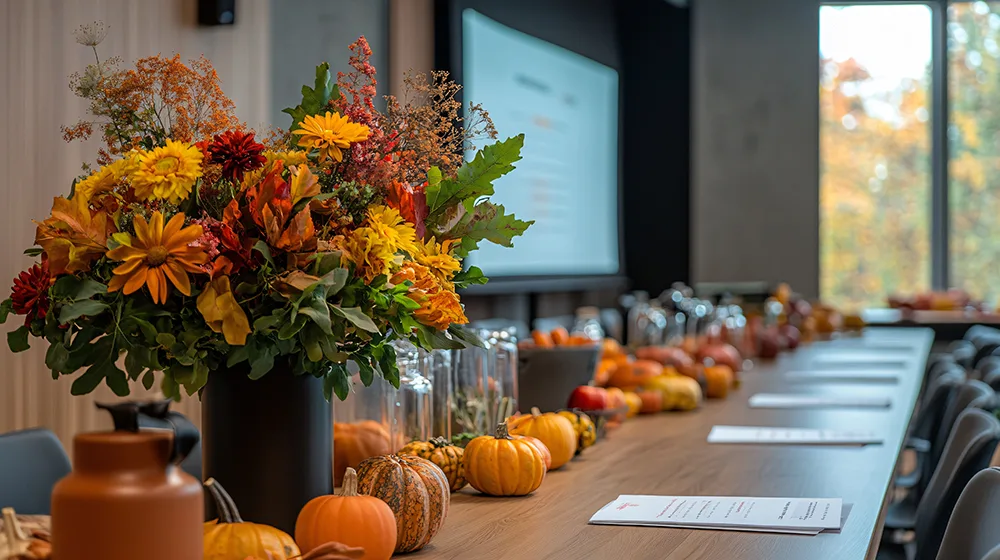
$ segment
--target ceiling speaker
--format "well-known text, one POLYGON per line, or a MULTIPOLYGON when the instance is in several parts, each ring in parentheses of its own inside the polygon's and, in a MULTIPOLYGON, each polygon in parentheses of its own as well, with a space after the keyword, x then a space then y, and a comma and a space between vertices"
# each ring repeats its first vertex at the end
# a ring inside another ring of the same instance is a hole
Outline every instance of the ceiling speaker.
POLYGON ((198 24, 207 26, 232 25, 235 21, 235 0, 198 0, 198 24))

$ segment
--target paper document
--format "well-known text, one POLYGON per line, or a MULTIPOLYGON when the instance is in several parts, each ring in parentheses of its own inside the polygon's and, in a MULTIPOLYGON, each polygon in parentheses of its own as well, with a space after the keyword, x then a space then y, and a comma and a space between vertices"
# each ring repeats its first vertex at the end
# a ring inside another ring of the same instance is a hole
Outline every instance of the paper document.
POLYGON ((909 365, 909 361, 897 358, 879 358, 868 356, 852 356, 848 354, 833 356, 825 356, 814 358, 809 365, 814 368, 827 368, 836 369, 859 368, 889 370, 904 369, 909 365))
POLYGON ((712 428, 707 440, 710 443, 761 444, 810 445, 855 445, 878 444, 883 443, 883 438, 878 436, 874 432, 859 430, 826 430, 802 428, 787 428, 744 426, 721 426, 717 425, 712 428))
POLYGON ((857 382, 898 383, 899 375, 893 371, 876 370, 849 370, 819 369, 821 370, 791 371, 785 374, 786 380, 798 382, 857 382))
POLYGON ((887 397, 857 396, 818 395, 810 394, 785 394, 759 393, 750 397, 748 405, 752 408, 886 408, 891 406, 891 399, 887 397))
POLYGON ((590 520, 591 524, 632 525, 723 530, 780 532, 814 535, 826 530, 840 530, 843 504, 841 499, 733 497, 667 496, 622 495, 595 513, 590 520))

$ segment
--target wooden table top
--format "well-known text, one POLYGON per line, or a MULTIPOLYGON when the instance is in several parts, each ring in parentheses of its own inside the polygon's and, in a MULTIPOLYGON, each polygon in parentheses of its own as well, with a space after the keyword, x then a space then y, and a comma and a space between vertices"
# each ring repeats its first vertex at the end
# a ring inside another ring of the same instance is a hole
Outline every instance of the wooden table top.
POLYGON ((407 557, 425 559, 547 559, 848 560, 874 558, 880 539, 885 500, 921 384, 926 360, 933 338, 929 329, 867 329, 862 339, 816 342, 743 374, 742 383, 725 401, 708 401, 698 412, 658 414, 631 420, 562 469, 549 473, 539 490, 526 497, 498 498, 484 496, 468 487, 453 496, 447 521, 430 546, 407 557), (841 533, 807 536, 722 531, 588 525, 589 517, 620 494, 802 497, 839 497, 853 507, 841 533), (874 430, 885 438, 884 444, 861 447, 779 446, 707 444, 706 438, 713 424, 874 430), (909 361, 897 384, 793 383, 783 380, 783 372, 805 369, 815 359, 851 356, 891 356, 909 361), (890 395, 894 401, 889 409, 768 410, 748 408, 747 398, 757 392, 822 392, 826 394, 890 395), (883 336, 885 345, 873 341, 883 336))

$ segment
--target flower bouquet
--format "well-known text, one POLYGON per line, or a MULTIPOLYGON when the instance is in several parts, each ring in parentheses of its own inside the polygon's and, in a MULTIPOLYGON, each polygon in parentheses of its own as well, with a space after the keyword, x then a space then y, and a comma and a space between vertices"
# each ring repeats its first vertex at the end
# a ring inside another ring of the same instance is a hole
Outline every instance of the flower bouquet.
MULTIPOLYGON (((97 135, 104 141, 95 166, 76 179, 67 196, 54 198, 51 215, 37 223, 35 246, 24 252, 41 260, 14 280, 13 293, 0 307, 0 321, 15 312, 25 323, 7 336, 12 351, 27 350, 29 337, 43 337, 50 344, 44 361, 54 377, 84 372, 73 381, 72 394, 90 393, 103 381, 118 395, 129 394, 129 381, 154 382, 153 372, 162 372, 162 392, 175 399, 199 391, 215 371, 243 364, 252 380, 269 374, 278 362, 293 373, 322 379, 326 398, 347 396, 350 386, 346 363, 354 361, 366 386, 379 374, 398 387, 399 378, 391 340, 402 337, 426 349, 460 347, 476 341, 457 326, 467 322, 457 289, 487 281, 476 267, 463 268, 462 260, 484 240, 507 246, 530 225, 491 201, 494 180, 511 171, 520 157, 523 135, 491 143, 464 161, 474 139, 497 137, 487 112, 471 104, 462 120, 457 86, 443 73, 406 77, 407 99, 387 98, 384 112, 375 110, 375 70, 369 62, 370 49, 363 36, 351 46, 351 72, 333 78, 327 64, 318 65, 313 86, 303 86, 301 104, 285 110, 292 119, 288 130, 273 130, 261 138, 237 119, 212 66, 204 57, 185 65, 178 56, 140 58, 132 69, 119 69, 120 61, 99 59, 71 79, 71 88, 90 103, 91 118, 63 130, 67 141, 97 135)), ((82 27, 76 40, 96 51, 107 29, 98 24, 82 27)))

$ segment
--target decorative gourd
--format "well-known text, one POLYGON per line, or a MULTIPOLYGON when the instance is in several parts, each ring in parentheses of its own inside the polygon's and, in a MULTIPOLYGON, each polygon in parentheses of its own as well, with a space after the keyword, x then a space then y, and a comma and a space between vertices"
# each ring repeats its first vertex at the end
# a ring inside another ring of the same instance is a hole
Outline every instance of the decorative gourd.
POLYGON ((626 403, 628 410, 626 414, 627 419, 638 415, 642 406, 642 400, 634 391, 626 391, 624 394, 626 403))
POLYGON ((299 513, 295 527, 295 540, 300 549, 314 551, 328 543, 337 543, 345 547, 361 547, 363 554, 358 557, 367 560, 388 560, 395 550, 397 535, 396 521, 393 512, 386 503, 375 497, 357 494, 358 482, 354 468, 348 468, 345 474, 341 495, 321 496, 310 500, 299 513))
POLYGON ((444 472, 448 479, 451 492, 456 492, 462 489, 467 483, 464 474, 463 448, 452 444, 443 438, 436 438, 429 441, 417 441, 409 443, 400 450, 399 454, 408 453, 429 460, 441 468, 444 472))
POLYGON ((663 365, 658 362, 650 360, 637 360, 628 364, 621 365, 610 372, 610 376, 607 385, 614 387, 618 387, 626 390, 640 387, 650 379, 663 373, 663 365))
POLYGON ((50 542, 25 533, 18 520, 14 508, 2 508, 3 530, 0 534, 0 560, 43 560, 51 558, 52 547, 50 542))
POLYGON ((652 391, 646 390, 638 393, 638 397, 640 398, 642 405, 640 411, 641 414, 648 414, 660 412, 663 407, 663 394, 659 391, 652 391))
POLYGON ((536 438, 529 436, 511 435, 511 439, 519 439, 527 441, 536 447, 541 454, 547 471, 551 469, 552 459, 551 453, 546 445, 536 438))
POLYGON ((482 493, 494 496, 521 496, 529 494, 538 488, 544 479, 547 470, 539 447, 529 442, 527 438, 518 438, 509 434, 506 421, 498 425, 494 436, 480 436, 470 441, 465 450, 466 476, 471 486, 482 493))
POLYGON ((521 416, 514 419, 514 424, 509 430, 511 434, 534 436, 543 442, 548 448, 552 456, 552 470, 558 469, 570 461, 576 453, 578 436, 571 422, 567 419, 555 413, 547 413, 543 414, 536 408, 532 408, 531 415, 521 416))
POLYGON ((596 426, 588 414, 581 412, 564 410, 557 413, 569 420, 573 425, 578 437, 576 454, 596 443, 597 435, 596 426))
POLYGON ((646 386, 646 390, 658 391, 662 394, 663 402, 663 410, 692 410, 698 407, 702 399, 702 392, 698 382, 689 377, 683 376, 664 376, 655 377, 646 386))
POLYGON ((709 366, 704 368, 704 375, 706 382, 705 396, 708 398, 727 398, 730 387, 733 385, 734 379, 733 371, 729 366, 721 365, 709 366))
POLYGON ((243 521, 233 500, 219 483, 210 477, 204 484, 214 500, 220 519, 204 523, 204 553, 203 560, 243 560, 247 557, 264 558, 276 560, 287 560, 300 555, 300 551, 292 537, 280 530, 270 526, 243 521))
POLYGON ((355 423, 334 423, 334 481, 336 486, 341 486, 347 467, 357 469, 362 461, 371 457, 385 455, 392 452, 389 433, 382 424, 371 420, 367 420, 355 423))
POLYGON ((358 488, 361 493, 376 497, 387 503, 395 516, 397 529, 395 552, 402 553, 418 550, 427 544, 436 534, 447 516, 450 498, 449 483, 445 473, 432 462, 414 455, 385 455, 364 460, 358 470, 358 488))
POLYGON ((350 547, 338 542, 329 542, 315 548, 304 554, 296 560, 361 560, 373 557, 366 554, 366 549, 358 547, 350 547))

